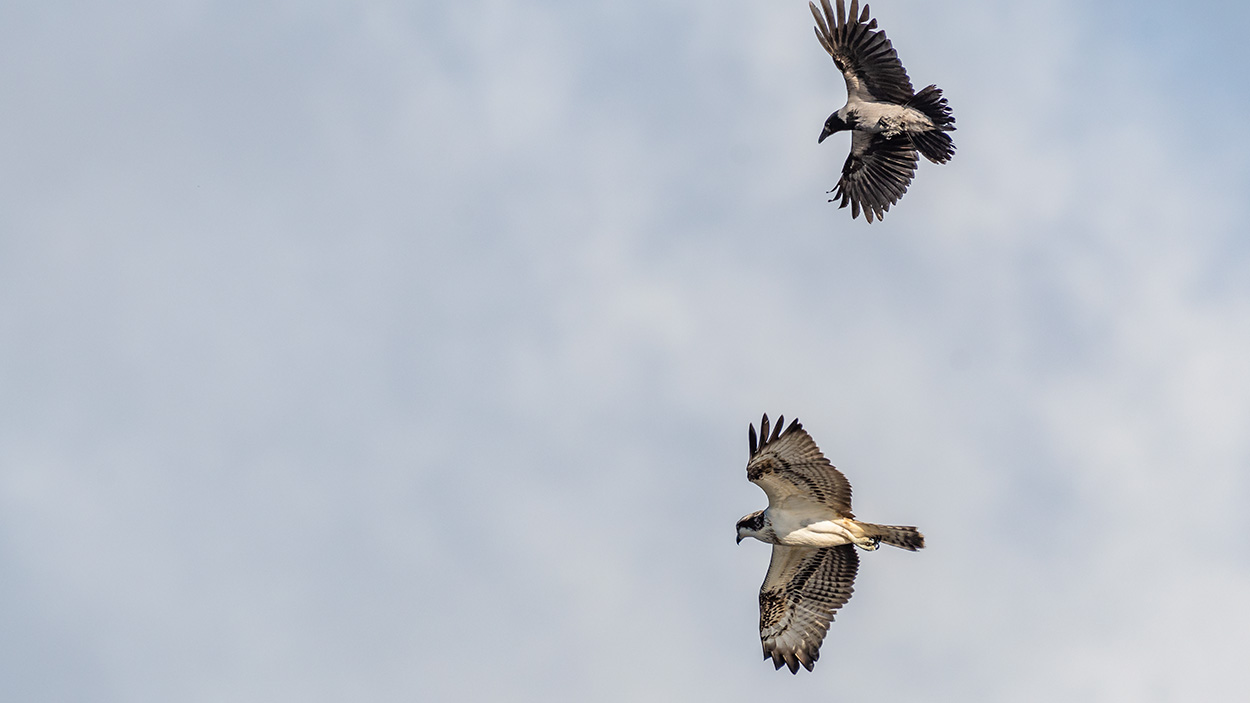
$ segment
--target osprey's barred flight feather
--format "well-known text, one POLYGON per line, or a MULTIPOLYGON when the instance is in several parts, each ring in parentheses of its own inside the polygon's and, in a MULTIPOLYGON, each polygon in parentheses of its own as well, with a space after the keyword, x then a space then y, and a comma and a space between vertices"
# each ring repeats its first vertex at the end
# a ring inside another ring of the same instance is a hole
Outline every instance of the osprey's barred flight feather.
POLYGON ((848 95, 846 105, 828 117, 818 142, 839 131, 852 130, 851 149, 830 202, 840 201, 840 208, 850 205, 853 219, 863 210, 868 223, 880 218, 904 195, 914 175, 918 161, 917 151, 935 164, 946 163, 956 151, 948 132, 954 130, 954 119, 941 90, 932 84, 915 94, 906 71, 884 32, 876 29, 877 19, 871 19, 868 4, 859 12, 858 0, 851 0, 849 16, 842 0, 836 0, 836 15, 828 0, 820 0, 824 12, 808 2, 816 22, 816 36, 844 76, 848 95))
POLYGON ((769 507, 746 516, 737 523, 737 542, 749 536, 773 545, 770 565, 760 591, 760 632, 765 660, 771 658, 776 668, 786 665, 795 674, 800 665, 812 671, 833 615, 851 596, 859 562, 856 547, 871 551, 883 543, 913 551, 924 547, 924 536, 914 527, 870 524, 855 520, 851 510, 851 487, 845 476, 826 459, 810 436, 796 419, 786 428, 782 416, 770 434, 769 418, 763 415, 758 443, 754 425, 749 428, 750 456, 747 466, 747 478, 761 487, 768 497, 769 507))

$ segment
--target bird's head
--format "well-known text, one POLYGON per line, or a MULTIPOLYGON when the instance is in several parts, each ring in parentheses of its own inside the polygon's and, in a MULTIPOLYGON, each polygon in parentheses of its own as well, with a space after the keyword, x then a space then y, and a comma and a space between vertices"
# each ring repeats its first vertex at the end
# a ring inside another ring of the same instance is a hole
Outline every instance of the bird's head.
POLYGON ((771 524, 763 510, 749 514, 740 519, 737 524, 737 543, 741 543, 742 540, 749 537, 754 537, 763 541, 769 541, 763 537, 766 528, 771 528, 771 524))
POLYGON ((852 125, 847 122, 840 116, 838 112, 833 112, 824 124, 823 130, 818 140, 818 144, 822 142, 831 135, 837 132, 851 129, 852 125))

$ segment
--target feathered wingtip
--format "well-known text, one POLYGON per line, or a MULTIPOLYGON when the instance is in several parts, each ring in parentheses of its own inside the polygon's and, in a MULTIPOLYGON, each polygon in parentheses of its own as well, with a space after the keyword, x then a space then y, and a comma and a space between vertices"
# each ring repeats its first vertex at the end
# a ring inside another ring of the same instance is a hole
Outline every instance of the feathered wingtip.
MULTIPOLYGON (((846 16, 848 20, 843 20, 843 25, 850 23, 855 23, 865 25, 867 29, 876 29, 876 19, 870 19, 870 8, 866 2, 863 7, 862 13, 858 11, 858 0, 852 0, 849 15, 846 16)), ((840 17, 842 15, 843 7, 843 0, 838 0, 837 3, 840 17)), ((827 0, 821 1, 827 4, 827 0)))
POLYGON ((775 648, 770 652, 766 646, 763 656, 765 661, 772 660, 776 670, 780 670, 785 665, 791 673, 797 675, 800 665, 808 671, 813 671, 815 663, 819 658, 819 649, 803 650, 796 650, 784 653, 775 648))
POLYGON ((758 443, 755 429, 753 424, 749 425, 749 438, 750 456, 754 457, 758 452, 763 450, 769 443, 776 440, 781 436, 788 433, 797 428, 801 430, 801 425, 797 419, 793 420, 787 428, 784 423, 784 415, 778 417, 776 426, 770 430, 770 422, 766 413, 762 415, 759 439, 758 443))
POLYGON ((828 0, 821 0, 822 12, 809 0, 809 7, 817 23, 816 33, 821 42, 829 52, 833 53, 835 33, 839 43, 846 38, 848 31, 860 25, 866 30, 876 29, 877 23, 876 18, 870 18, 870 8, 866 3, 861 12, 858 6, 858 0, 852 0, 849 16, 846 11, 844 0, 837 0, 835 13, 828 0))

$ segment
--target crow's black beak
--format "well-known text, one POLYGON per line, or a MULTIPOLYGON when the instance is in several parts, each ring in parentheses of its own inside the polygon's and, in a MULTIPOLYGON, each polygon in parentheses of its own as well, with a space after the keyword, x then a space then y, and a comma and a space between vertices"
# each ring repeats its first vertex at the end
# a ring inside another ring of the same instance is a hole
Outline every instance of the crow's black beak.
POLYGON ((818 144, 823 142, 827 137, 834 133, 834 132, 826 127, 823 130, 818 140, 818 144))

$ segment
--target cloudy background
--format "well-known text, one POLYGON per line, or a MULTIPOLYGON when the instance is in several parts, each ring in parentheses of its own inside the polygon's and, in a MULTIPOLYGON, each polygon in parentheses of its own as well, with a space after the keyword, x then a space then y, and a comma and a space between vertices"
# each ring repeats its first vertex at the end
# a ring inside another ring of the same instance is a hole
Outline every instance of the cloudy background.
POLYGON ((883 1, 873 5, 918 86, 941 84, 958 118, 957 157, 946 167, 923 163, 908 196, 871 227, 824 201, 846 154, 846 136, 816 145, 822 121, 845 97, 802 0, 159 2, 18 2, 0 5, 0 681, 12 701, 762 700, 771 695, 837 700, 1018 701, 1215 701, 1250 695, 1250 516, 1250 185, 1244 3, 883 1), (755 600, 769 548, 732 540, 735 519, 765 504, 743 473, 747 424, 766 412, 800 418, 854 485, 861 517, 922 526, 930 547, 865 555, 855 597, 837 618, 814 674, 778 673, 760 660, 755 600))

